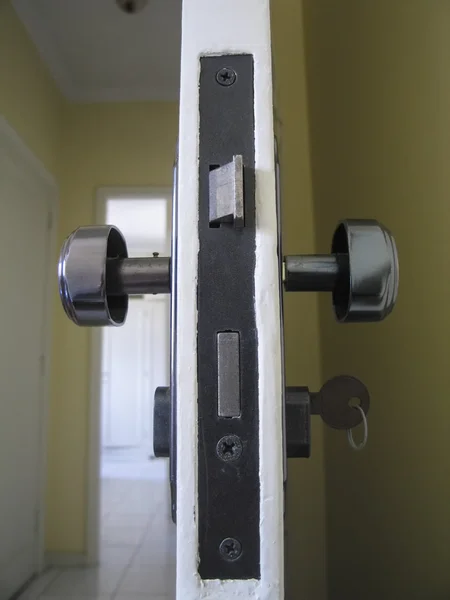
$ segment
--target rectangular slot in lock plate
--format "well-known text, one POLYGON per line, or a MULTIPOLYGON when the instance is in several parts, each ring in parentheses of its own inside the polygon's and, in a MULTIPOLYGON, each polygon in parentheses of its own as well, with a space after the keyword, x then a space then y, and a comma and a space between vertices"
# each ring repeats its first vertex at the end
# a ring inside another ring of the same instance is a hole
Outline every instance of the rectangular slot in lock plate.
POLYGON ((240 367, 239 332, 219 332, 217 335, 217 353, 218 375, 218 416, 224 418, 235 418, 240 417, 241 411, 240 386, 240 367))

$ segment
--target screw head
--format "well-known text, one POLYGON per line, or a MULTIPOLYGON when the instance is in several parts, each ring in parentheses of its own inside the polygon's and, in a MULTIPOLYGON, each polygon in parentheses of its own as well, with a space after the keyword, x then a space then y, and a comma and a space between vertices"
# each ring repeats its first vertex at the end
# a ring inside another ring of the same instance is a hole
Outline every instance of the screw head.
POLYGON ((241 556, 242 552, 242 545, 237 539, 233 538, 225 538, 220 544, 219 551, 223 559, 229 562, 235 561, 241 556))
POLYGON ((241 456, 243 447, 242 448, 242 443, 239 437, 235 435, 226 435, 221 438, 218 442, 216 448, 216 453, 219 458, 225 462, 235 461, 241 456))
POLYGON ((237 77, 236 73, 233 69, 228 67, 221 68, 216 74, 216 81, 221 85, 227 87, 233 85, 235 82, 237 77))

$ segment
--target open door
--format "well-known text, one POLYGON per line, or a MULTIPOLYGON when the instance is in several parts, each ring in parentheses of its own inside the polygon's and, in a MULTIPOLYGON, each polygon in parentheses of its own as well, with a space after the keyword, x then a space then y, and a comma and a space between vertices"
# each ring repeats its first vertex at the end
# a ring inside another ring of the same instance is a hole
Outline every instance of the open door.
POLYGON ((274 138, 269 0, 183 0, 179 141, 174 180, 174 204, 171 257, 128 258, 125 239, 115 226, 89 227, 77 229, 64 244, 59 267, 61 297, 68 316, 79 325, 120 325, 125 321, 129 294, 171 293, 171 387, 158 389, 155 398, 154 447, 156 456, 171 456, 172 515, 177 527, 176 600, 284 600, 284 499, 286 458, 310 456, 310 414, 319 414, 332 428, 349 429, 364 420, 369 407, 367 389, 352 377, 335 378, 314 394, 304 387, 284 388, 281 294, 283 285, 286 291, 331 291, 337 319, 342 322, 375 321, 386 318, 395 303, 398 287, 396 246, 389 232, 376 221, 344 221, 338 225, 329 256, 282 256, 276 152, 274 138), (356 408, 348 404, 356 396, 361 404, 356 408))
POLYGON ((275 173, 269 0, 214 2, 207 0, 186 0, 183 5, 176 259, 176 332, 177 500, 177 597, 189 599, 284 598, 283 519, 283 464, 282 377, 279 258, 275 173))
POLYGON ((207 0, 186 0, 183 5, 176 259, 176 332, 177 500, 177 597, 189 599, 284 598, 283 519, 283 448, 280 283, 275 173, 269 0, 214 2, 207 0))

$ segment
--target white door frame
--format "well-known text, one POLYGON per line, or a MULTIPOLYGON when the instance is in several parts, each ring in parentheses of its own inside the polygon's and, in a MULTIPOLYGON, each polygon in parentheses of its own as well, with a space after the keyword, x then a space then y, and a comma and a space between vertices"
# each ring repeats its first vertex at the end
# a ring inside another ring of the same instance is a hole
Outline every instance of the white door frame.
POLYGON ((47 266, 45 300, 45 311, 43 318, 41 367, 42 371, 42 385, 39 396, 40 413, 39 430, 40 437, 38 463, 39 477, 37 531, 37 554, 36 559, 37 573, 42 572, 45 566, 45 508, 47 473, 48 425, 50 387, 52 330, 52 324, 54 301, 54 285, 56 274, 56 260, 57 242, 56 238, 59 201, 58 187, 54 178, 42 163, 30 149, 4 116, 0 114, 0 149, 4 149, 10 156, 14 156, 17 164, 21 164, 26 171, 32 173, 33 177, 44 183, 48 190, 47 196, 49 225, 47 243, 47 266))
POLYGON ((272 87, 272 63, 270 33, 270 0, 183 0, 182 20, 181 84, 178 177, 177 251, 176 284, 177 318, 176 375, 177 415, 177 600, 229 600, 233 599, 284 600, 283 477, 282 370, 280 307, 280 276, 277 252, 277 224, 272 87), (199 164, 199 90, 200 58, 206 55, 252 54, 254 64, 254 123, 256 203, 255 297, 254 302, 258 343, 260 525, 260 580, 201 580, 198 571, 198 474, 197 343, 197 278, 199 245, 198 228, 199 164))
MULTIPOLYGON (((100 509, 101 496, 100 491, 101 467, 101 375, 102 353, 102 332, 99 327, 90 328, 90 347, 91 351, 90 370, 90 389, 88 447, 88 505, 86 525, 86 538, 87 542, 86 555, 86 565, 93 566, 99 563, 100 555, 100 526, 101 522, 100 509)), ((95 203, 95 224, 106 224, 106 215, 107 201, 116 198, 134 200, 148 200, 152 198, 167 198, 168 222, 168 235, 170 241, 172 189, 168 187, 130 186, 112 186, 98 188, 95 203)))

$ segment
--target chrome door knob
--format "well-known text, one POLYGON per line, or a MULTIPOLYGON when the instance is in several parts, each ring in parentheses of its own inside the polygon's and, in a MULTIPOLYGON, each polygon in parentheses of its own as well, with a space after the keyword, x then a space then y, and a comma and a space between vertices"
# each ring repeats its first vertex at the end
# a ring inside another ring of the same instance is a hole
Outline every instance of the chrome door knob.
POLYGON ((283 278, 286 291, 328 291, 332 293, 333 305, 337 320, 341 322, 361 322, 380 321, 387 317, 394 307, 398 293, 399 272, 397 251, 394 238, 384 226, 373 220, 347 220, 340 222, 333 236, 331 255, 305 255, 285 257, 283 278))
POLYGON ((160 257, 128 258, 127 247, 124 237, 116 227, 109 225, 80 227, 69 236, 62 247, 58 267, 58 277, 60 297, 66 314, 75 324, 83 326, 121 326, 125 321, 128 308, 128 296, 132 294, 170 293, 170 257, 160 257))

